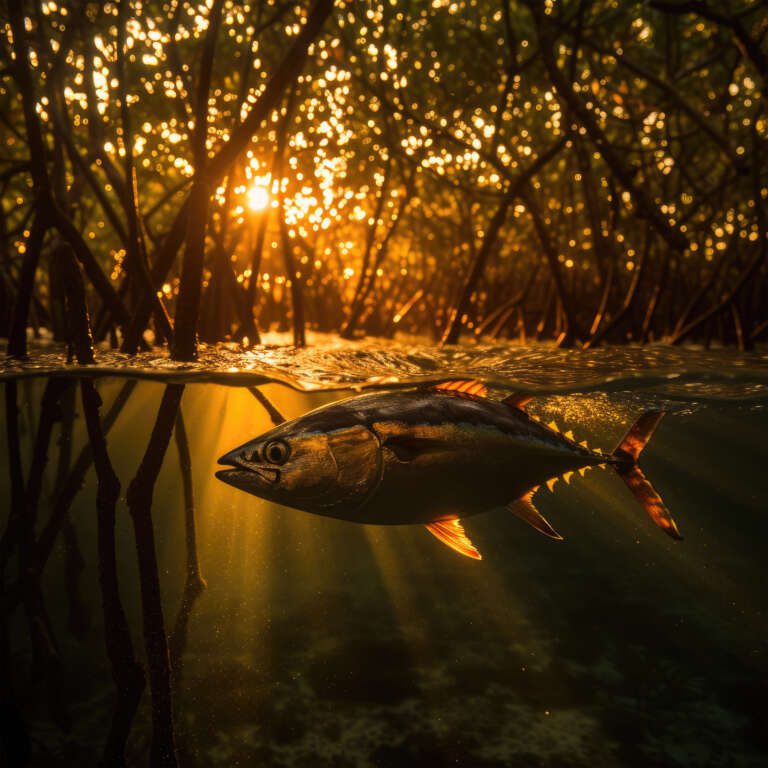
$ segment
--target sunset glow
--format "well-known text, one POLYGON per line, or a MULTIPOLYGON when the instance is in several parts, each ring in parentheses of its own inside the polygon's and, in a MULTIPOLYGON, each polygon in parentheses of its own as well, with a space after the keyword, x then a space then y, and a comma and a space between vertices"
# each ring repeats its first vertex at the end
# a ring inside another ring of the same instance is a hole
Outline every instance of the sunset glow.
POLYGON ((765 261, 768 133, 762 41, 765 19, 754 2, 738 12, 738 44, 723 19, 681 10, 685 3, 599 4, 436 0, 413 8, 401 2, 256 4, 212 0, 190 4, 105 4, 83 18, 70 14, 65 3, 31 5, 3 29, 6 48, 28 65, 19 82, 15 65, 0 87, 8 118, 0 133, 4 154, 5 252, 15 255, 3 274, 17 275, 39 250, 34 241, 35 184, 55 188, 60 208, 71 209, 69 184, 76 193, 73 217, 92 256, 88 268, 91 311, 101 315, 100 341, 112 323, 125 351, 136 352, 143 330, 155 330, 151 299, 125 287, 139 260, 150 265, 168 315, 195 318, 194 327, 181 322, 182 356, 193 357, 195 333, 215 342, 258 338, 258 329, 291 328, 300 347, 307 329, 340 332, 344 338, 414 333, 452 344, 467 335, 482 339, 551 340, 562 346, 711 338, 747 347, 768 335, 765 261), (204 223, 185 290, 182 284, 182 220, 193 184, 204 168, 210 196, 194 213, 204 223), (215 285, 224 254, 243 299, 232 302, 215 285), (28 173, 29 149, 48 144, 47 182, 28 173), (25 135, 24 99, 42 140, 25 135), (154 251, 170 231, 166 257, 156 262, 154 251), (197 127, 205 123, 204 150, 197 127))
POLYGON ((254 185, 247 190, 247 198, 248 206, 252 211, 257 212, 262 211, 268 207, 270 203, 270 196, 269 192, 265 187, 258 185, 254 185))

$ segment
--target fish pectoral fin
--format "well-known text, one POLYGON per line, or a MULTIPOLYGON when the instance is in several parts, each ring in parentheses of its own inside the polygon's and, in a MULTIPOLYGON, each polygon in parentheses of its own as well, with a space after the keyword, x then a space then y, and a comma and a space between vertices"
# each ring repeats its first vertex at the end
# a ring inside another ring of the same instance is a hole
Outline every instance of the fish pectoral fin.
POLYGON ((449 380, 434 385, 432 389, 438 391, 461 393, 478 397, 487 397, 487 388, 482 382, 475 380, 449 380))
POLYGON ((402 462, 409 462, 414 460, 418 456, 425 453, 439 449, 442 445, 439 441, 428 438, 417 437, 410 435, 391 435, 386 438, 383 443, 384 447, 390 449, 398 460, 402 462))
POLYGON ((517 500, 510 502, 506 507, 514 514, 540 532, 549 537, 561 541, 563 537, 555 531, 546 519, 541 515, 532 502, 533 493, 529 493, 517 500))
POLYGON ((510 407, 525 411, 528 404, 534 400, 534 396, 526 393, 515 393, 503 399, 501 402, 510 407))
POLYGON ((442 542, 453 549, 457 552, 463 555, 474 559, 481 560, 482 556, 473 544, 466 534, 461 523, 458 519, 450 520, 433 523, 426 525, 427 530, 442 542))

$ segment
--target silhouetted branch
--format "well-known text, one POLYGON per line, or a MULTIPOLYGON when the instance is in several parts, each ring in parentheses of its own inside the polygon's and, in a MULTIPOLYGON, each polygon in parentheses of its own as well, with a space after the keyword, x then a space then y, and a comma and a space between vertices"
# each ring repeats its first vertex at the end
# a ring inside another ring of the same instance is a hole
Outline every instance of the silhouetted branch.
POLYGON ((131 727, 145 684, 144 671, 135 656, 129 627, 120 597, 115 545, 115 510, 120 491, 120 484, 109 457, 106 442, 99 415, 101 399, 91 379, 83 379, 81 383, 82 404, 98 482, 96 503, 97 511, 98 568, 101 591, 106 649, 116 690, 116 702, 102 757, 102 766, 121 766, 125 764, 125 747, 131 727))
MULTIPOLYGON (((37 540, 35 556, 37 570, 42 573, 58 536, 66 520, 71 505, 82 486, 86 473, 91 464, 93 455, 89 442, 81 451, 60 491, 53 502, 51 513, 37 540)), ((136 386, 137 381, 128 379, 123 385, 103 420, 103 433, 107 435, 117 419, 136 386)))
POLYGON ((62 394, 72 386, 72 382, 61 378, 50 378, 47 383, 42 397, 40 413, 24 495, 22 516, 19 522, 18 549, 20 595, 27 620, 35 664, 45 681, 50 717, 63 729, 68 731, 71 726, 70 714, 64 697, 59 653, 53 630, 43 599, 39 572, 35 558, 35 534, 39 501, 42 489, 42 480, 48 460, 48 450, 55 423, 60 419, 59 405, 62 394))
POLYGON ((35 276, 46 229, 44 217, 38 212, 35 216, 28 236, 24 245, 24 256, 9 333, 7 354, 23 358, 27 353, 27 342, 26 337, 30 304, 34 287, 35 276))
POLYGON ((204 40, 194 108, 195 118, 192 144, 195 173, 189 199, 190 213, 187 223, 185 248, 181 274, 181 281, 176 314, 176 334, 172 348, 173 358, 179 360, 194 360, 197 356, 197 332, 205 248, 205 236, 208 213, 208 203, 212 190, 207 170, 208 99, 215 47, 221 15, 223 0, 215 0, 209 12, 209 21, 204 40))
POLYGON ((142 603, 143 629, 152 698, 152 725, 151 766, 170 768, 177 765, 175 743, 168 641, 164 624, 154 532, 151 511, 154 488, 173 430, 184 389, 183 385, 170 385, 166 386, 147 448, 136 474, 127 490, 127 503, 133 521, 138 561, 142 603))
MULTIPOLYGON (((83 601, 80 588, 80 578, 85 568, 85 562, 75 528, 68 519, 63 531, 63 538, 65 559, 64 572, 68 603, 68 628, 78 639, 82 639, 87 631, 89 622, 88 605, 83 601)), ((61 429, 58 441, 58 457, 53 498, 64 485, 70 468, 75 410, 75 401, 76 389, 72 386, 62 393, 61 402, 61 429)))
MULTIPOLYGON (((650 0, 649 5, 654 8, 663 12, 673 14, 682 14, 693 13, 709 20, 717 24, 731 29, 741 50, 752 61, 764 79, 768 70, 768 58, 761 46, 759 40, 755 40, 748 32, 739 18, 726 12, 711 6, 702 0, 683 0, 679 2, 672 0, 650 0)), ((755 9, 761 5, 758 1, 753 7, 755 9)))
MULTIPOLYGON (((10 505, 6 522, 6 527, 0 540, 0 589, 6 585, 5 569, 12 553, 18 548, 21 523, 24 515, 25 503, 23 471, 21 457, 17 396, 17 381, 9 378, 4 384, 5 392, 5 416, 8 458, 8 469, 10 484, 10 505)), ((0 611, 5 618, 5 611, 0 611)))
POLYGON ((676 250, 685 250, 688 246, 688 239, 659 209, 655 202, 649 198, 644 189, 635 180, 635 172, 627 165, 608 139, 593 114, 587 107, 563 74, 558 66, 554 51, 555 41, 551 21, 544 12, 544 6, 532 0, 525 0, 535 22, 540 44, 542 59, 559 98, 567 110, 582 126, 618 181, 630 194, 636 205, 638 216, 648 219, 670 247, 676 250))
POLYGON ((451 312, 442 337, 441 344, 454 344, 458 342, 465 317, 469 311, 472 297, 475 292, 488 260, 495 247, 501 230, 506 220, 507 213, 513 201, 522 194, 533 176, 537 173, 560 152, 567 140, 562 138, 544 152, 510 184, 489 223, 486 229, 481 246, 477 252, 461 291, 460 297, 451 312))
POLYGON ((172 685, 174 692, 179 690, 182 672, 183 656, 186 645, 189 619, 195 603, 204 591, 207 585, 201 574, 197 548, 194 494, 193 490, 191 456, 181 408, 179 409, 174 432, 178 452, 179 464, 182 476, 185 518, 186 576, 182 599, 169 640, 169 650, 172 685))
POLYGON ((54 225, 72 246, 78 259, 83 265, 89 278, 102 299, 109 308, 117 322, 124 324, 128 321, 128 315, 122 303, 80 234, 55 200, 46 165, 46 152, 37 109, 37 98, 28 58, 29 46, 21 3, 11 3, 8 9, 14 44, 14 72, 21 96, 30 157, 30 167, 35 193, 35 222, 29 238, 23 264, 23 279, 17 298, 13 331, 8 350, 11 355, 26 355, 25 331, 27 315, 42 239, 47 228, 54 225))
POLYGON ((11 765, 27 765, 30 749, 29 734, 13 688, 10 652, 9 623, 12 601, 7 593, 5 571, 10 555, 17 549, 21 519, 24 512, 24 483, 21 459, 16 380, 10 379, 5 382, 5 419, 7 438, 8 468, 10 485, 10 507, 7 514, 6 527, 0 540, 0 756, 5 756, 11 765))
MULTIPOLYGON (((750 259, 733 284, 722 296, 718 302, 682 327, 676 330, 671 340, 672 344, 679 344, 711 320, 715 319, 721 312, 729 308, 739 297, 751 280, 762 267, 768 258, 768 218, 762 197, 760 167, 761 152, 758 137, 753 126, 753 143, 755 164, 752 169, 753 195, 757 207, 758 241, 750 259)), ((734 319, 738 321, 738 332, 742 346, 750 346, 752 341, 751 332, 744 331, 741 325, 741 316, 734 314, 734 319)))
POLYGON ((93 364, 94 360, 93 345, 85 289, 80 268, 74 257, 71 247, 66 243, 61 243, 54 250, 50 258, 56 262, 58 271, 61 277, 63 287, 65 315, 64 319, 70 351, 70 359, 73 349, 79 365, 93 364))
POLYGON ((392 158, 390 154, 387 158, 383 174, 383 180, 377 193, 376 202, 373 213, 369 220, 369 224, 363 251, 359 277, 350 307, 349 315, 341 329, 340 334, 342 338, 352 338, 358 320, 363 307, 365 289, 369 282, 369 271, 372 250, 375 242, 377 228, 382 215, 387 196, 392 168, 392 158))
POLYGON ((268 414, 274 425, 278 426, 287 420, 271 402, 261 390, 256 387, 250 387, 249 390, 254 397, 258 400, 268 414))
POLYGON ((648 227, 646 233, 646 239, 638 261, 634 268, 630 284, 621 306, 615 314, 604 324, 596 327, 589 338, 585 343, 585 348, 594 347, 601 343, 608 335, 623 319, 630 310, 637 296, 640 283, 646 268, 652 237, 648 227))
POLYGON ((551 240, 546 223, 540 210, 533 188, 529 185, 521 196, 531 216, 542 251, 547 261, 552 278, 558 305, 564 315, 565 328, 556 334, 558 346, 572 346, 576 339, 580 338, 580 332, 577 326, 576 317, 571 298, 565 285, 560 269, 557 250, 551 240))

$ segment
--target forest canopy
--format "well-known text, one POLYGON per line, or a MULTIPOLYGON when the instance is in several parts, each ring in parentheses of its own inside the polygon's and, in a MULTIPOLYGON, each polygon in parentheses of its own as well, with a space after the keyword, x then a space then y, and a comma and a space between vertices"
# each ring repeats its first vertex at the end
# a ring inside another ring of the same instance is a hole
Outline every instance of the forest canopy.
POLYGON ((452 344, 465 337, 555 340, 562 345, 655 341, 716 341, 747 348, 768 334, 768 118, 766 108, 768 8, 761 2, 698 0, 546 0, 317 1, 69 2, 8 0, 2 11, 0 98, 0 328, 10 354, 25 355, 28 335, 48 329, 87 359, 90 337, 134 353, 146 345, 167 343, 177 359, 194 359, 198 342, 236 341, 248 348, 269 329, 290 330, 300 346, 308 328, 352 337, 408 332, 452 344))

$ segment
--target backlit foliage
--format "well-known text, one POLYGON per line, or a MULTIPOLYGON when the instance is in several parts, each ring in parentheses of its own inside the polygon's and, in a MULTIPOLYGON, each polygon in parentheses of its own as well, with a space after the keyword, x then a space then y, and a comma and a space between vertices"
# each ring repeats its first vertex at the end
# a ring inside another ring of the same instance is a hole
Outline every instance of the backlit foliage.
MULTIPOLYGON (((768 15, 760 2, 695 2, 683 13, 671 2, 526 1, 339 2, 313 44, 304 71, 211 194, 199 332, 210 341, 248 335, 241 312, 254 311, 258 328, 289 327, 291 281, 300 280, 308 325, 322 330, 390 334, 398 329, 441 336, 500 206, 509 205, 460 320, 465 330, 495 335, 536 335, 570 341, 679 338, 715 336, 746 345, 766 329, 766 207, 768 191, 765 43, 768 15), (294 251, 295 274, 286 273, 285 247, 294 251), (552 67, 572 91, 565 99, 552 67)), ((119 3, 51 2, 24 3, 29 49, 55 193, 116 288, 124 279, 126 216, 123 166, 127 152, 135 159, 140 217, 150 263, 186 196, 195 170, 191 146, 200 53, 214 3, 130 2, 122 34, 119 3), (124 78, 118 74, 118 47, 124 39, 124 78), (126 134, 120 99, 128 105, 131 134, 126 134)), ((214 155, 259 98, 277 63, 306 18, 305 4, 225 0, 222 9, 207 107, 209 157, 214 155)), ((35 207, 23 116, 11 62, 12 32, 4 23, 1 90, 2 279, 8 299, 13 297, 35 207)), ((56 237, 52 232, 45 241, 35 287, 34 324, 51 325, 47 256, 56 237)), ((181 252, 170 273, 155 287, 173 315, 180 279, 181 252)))

